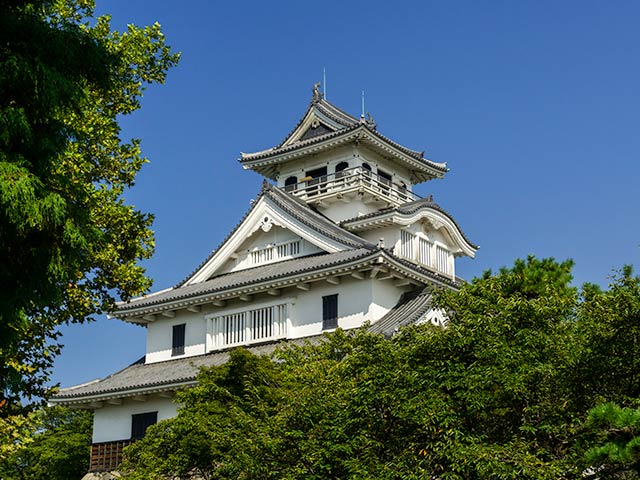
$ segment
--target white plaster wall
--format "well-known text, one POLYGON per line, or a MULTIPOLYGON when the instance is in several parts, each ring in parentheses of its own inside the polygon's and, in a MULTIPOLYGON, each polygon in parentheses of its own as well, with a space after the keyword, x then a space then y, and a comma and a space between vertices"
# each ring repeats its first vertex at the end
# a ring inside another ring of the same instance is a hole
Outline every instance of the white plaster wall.
POLYGON ((166 318, 159 316, 156 321, 147 324, 146 355, 145 363, 151 363, 201 354, 205 353, 206 324, 202 312, 195 313, 184 310, 178 310, 174 318, 166 318), (185 351, 184 355, 172 356, 172 326, 186 323, 185 332, 185 351))
POLYGON ((336 201, 331 203, 328 207, 324 208, 318 205, 318 209, 325 215, 337 223, 344 220, 354 218, 358 216, 367 214, 378 210, 378 207, 371 203, 366 204, 357 197, 355 198, 351 198, 349 202, 336 201))
POLYGON ((93 428, 93 443, 112 441, 125 440, 129 439, 131 435, 131 416, 134 414, 146 413, 156 411, 158 412, 158 421, 175 417, 177 413, 178 404, 174 403, 171 399, 158 397, 153 397, 145 402, 138 402, 134 400, 124 399, 122 405, 111 405, 105 404, 105 406, 94 411, 93 428))
POLYGON ((385 248, 393 248, 398 243, 400 236, 400 227, 396 225, 394 226, 389 226, 356 233, 361 237, 374 244, 377 245, 381 238, 383 239, 385 248))
POLYGON ((327 295, 338 294, 338 326, 344 329, 359 327, 364 321, 369 319, 369 309, 372 299, 372 285, 369 279, 360 280, 343 277, 340 285, 334 285, 324 282, 313 283, 310 290, 299 294, 293 309, 292 322, 289 333, 289 338, 295 338, 320 334, 322 330, 322 297, 327 295))
POLYGON ((392 282, 368 279, 360 280, 344 275, 337 286, 324 281, 311 283, 308 291, 292 288, 282 291, 280 299, 265 295, 257 297, 251 302, 231 301, 225 307, 215 308, 210 306, 197 313, 188 312, 184 310, 178 311, 175 318, 160 318, 148 325, 146 363, 152 363, 206 353, 207 321, 204 317, 211 314, 222 315, 229 311, 248 310, 257 308, 268 303, 291 303, 290 320, 287 326, 287 338, 296 338, 320 334, 322 330, 322 296, 338 294, 338 326, 345 329, 357 328, 367 321, 375 322, 392 308, 400 297, 402 290, 394 286, 392 282), (185 355, 171 357, 172 326, 185 322, 185 355))
POLYGON ((373 294, 369 312, 372 323, 379 319, 391 310, 398 302, 404 290, 394 286, 393 281, 390 280, 384 281, 374 279, 372 283, 372 290, 373 294))

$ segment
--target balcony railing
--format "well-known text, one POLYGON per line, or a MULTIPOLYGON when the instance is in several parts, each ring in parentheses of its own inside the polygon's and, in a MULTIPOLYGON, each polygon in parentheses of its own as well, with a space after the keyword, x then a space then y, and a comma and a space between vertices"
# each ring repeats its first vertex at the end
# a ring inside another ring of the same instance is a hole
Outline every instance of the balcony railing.
POLYGON ((383 176, 359 166, 330 174, 308 179, 298 183, 285 186, 284 190, 297 196, 307 201, 323 198, 353 191, 368 192, 395 205, 421 199, 420 197, 407 189, 402 185, 395 183, 383 176))
POLYGON ((208 350, 224 348, 239 345, 244 345, 259 342, 278 339, 286 337, 287 318, 289 305, 285 303, 212 317, 208 318, 208 350))

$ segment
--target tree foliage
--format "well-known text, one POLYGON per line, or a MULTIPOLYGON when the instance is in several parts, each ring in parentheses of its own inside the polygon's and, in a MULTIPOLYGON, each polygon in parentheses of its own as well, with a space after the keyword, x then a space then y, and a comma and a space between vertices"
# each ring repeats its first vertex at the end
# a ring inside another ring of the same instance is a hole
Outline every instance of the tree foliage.
MULTIPOLYGON (((0 443, 5 449, 0 451, 0 477, 4 480, 65 480, 82 477, 88 469, 91 438, 91 412, 80 410, 72 410, 62 407, 45 407, 26 416, 15 416, 0 420, 0 426, 9 426, 8 421, 20 421, 23 432, 11 439, 3 439, 0 443)), ((6 434, 12 430, 0 428, 6 434)))
POLYGON ((592 433, 594 438, 593 445, 586 451, 585 458, 589 464, 597 466, 589 477, 594 478, 640 478, 640 408, 621 407, 613 403, 605 403, 594 408, 589 412, 585 425, 587 431, 592 433))
POLYGON ((59 351, 57 326, 68 321, 80 322, 113 306, 115 295, 125 299, 145 291, 151 283, 136 261, 150 256, 153 250, 152 217, 126 204, 122 195, 133 184, 137 173, 146 160, 141 153, 139 140, 122 140, 117 117, 137 110, 145 85, 163 82, 167 71, 179 57, 169 51, 158 24, 142 28, 130 25, 125 33, 112 30, 108 15, 93 20, 93 0, 13 0, 0 4, 0 265, 0 394, 9 401, 43 395, 53 356, 59 351))
POLYGON ((460 292, 440 292, 436 304, 451 313, 451 320, 445 330, 424 324, 407 328, 389 340, 363 330, 350 334, 339 331, 312 345, 283 347, 272 359, 256 357, 243 350, 234 350, 226 366, 202 370, 198 385, 178 395, 182 405, 177 417, 149 428, 146 437, 125 450, 127 478, 186 478, 195 472, 206 479, 298 479, 350 478, 527 479, 637 478, 637 410, 598 405, 604 401, 637 402, 638 343, 640 282, 627 267, 619 274, 606 292, 587 284, 580 291, 570 285, 572 263, 530 258, 465 285, 460 292))

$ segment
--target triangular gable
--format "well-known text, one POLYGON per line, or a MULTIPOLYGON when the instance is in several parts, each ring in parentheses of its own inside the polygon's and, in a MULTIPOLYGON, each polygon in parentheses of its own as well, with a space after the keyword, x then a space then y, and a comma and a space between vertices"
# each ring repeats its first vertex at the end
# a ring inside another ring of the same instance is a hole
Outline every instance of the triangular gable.
POLYGON ((359 123, 357 119, 339 109, 320 97, 313 99, 304 116, 293 130, 276 148, 279 148, 291 145, 299 141, 305 140, 330 133, 347 128, 359 123))
POLYGON ((237 251, 246 240, 260 230, 266 232, 274 226, 280 227, 288 231, 324 252, 331 253, 364 246, 371 246, 367 242, 340 228, 304 204, 302 204, 288 194, 280 191, 271 185, 266 185, 251 209, 240 223, 229 236, 194 273, 189 276, 180 286, 190 285, 205 281, 221 272, 226 262, 234 257, 237 251))

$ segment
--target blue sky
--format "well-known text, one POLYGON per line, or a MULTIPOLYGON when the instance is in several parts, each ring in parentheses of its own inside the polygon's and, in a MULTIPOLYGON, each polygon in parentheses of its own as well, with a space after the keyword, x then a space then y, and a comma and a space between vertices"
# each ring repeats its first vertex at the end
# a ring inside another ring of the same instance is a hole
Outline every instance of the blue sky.
MULTIPOLYGON (((115 29, 160 22, 169 44, 182 53, 181 63, 169 75, 166 84, 147 89, 140 111, 122 119, 123 138, 138 137, 149 160, 126 199, 138 208, 155 214, 156 254, 145 265, 158 290, 182 280, 234 227, 260 189, 261 176, 243 170, 237 161, 240 151, 250 152, 274 146, 290 131, 307 108, 313 83, 321 80, 326 67, 328 100, 353 114, 360 114, 361 90, 366 91, 366 108, 374 116, 380 132, 436 161, 447 162, 451 170, 444 180, 430 181, 415 188, 420 195, 433 194, 437 202, 454 216, 470 239, 481 246, 476 259, 458 261, 457 273, 468 279, 528 255, 575 259, 575 284, 591 281, 606 286, 613 269, 640 262, 640 225, 638 212, 640 83, 640 2, 555 1, 265 2, 149 1, 98 2, 98 13, 111 13, 115 29)), ((65 349, 55 364, 53 380, 66 386, 111 374, 144 355, 145 329, 102 317, 94 323, 63 328, 65 349)))

